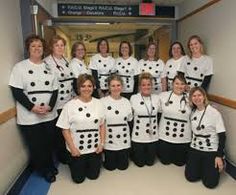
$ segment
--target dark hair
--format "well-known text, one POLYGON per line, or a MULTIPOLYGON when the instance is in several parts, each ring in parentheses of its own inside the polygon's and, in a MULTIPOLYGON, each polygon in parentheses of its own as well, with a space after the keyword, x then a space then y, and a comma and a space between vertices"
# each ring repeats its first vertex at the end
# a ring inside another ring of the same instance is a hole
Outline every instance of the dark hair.
POLYGON ((153 75, 152 77, 151 73, 147 72, 143 72, 139 75, 138 84, 140 87, 142 80, 147 79, 145 80, 150 80, 151 84, 153 80, 153 75))
POLYGON ((119 56, 122 57, 121 48, 122 44, 127 44, 129 48, 129 55, 130 57, 133 53, 133 50, 131 45, 130 42, 126 41, 121 41, 120 45, 119 46, 119 56))
POLYGON ((192 53, 190 48, 190 44, 191 40, 195 39, 201 44, 202 48, 201 49, 201 53, 204 54, 205 52, 204 53, 203 43, 202 39, 197 35, 194 35, 190 36, 188 40, 187 45, 190 55, 190 57, 192 57, 192 53))
POLYGON ((104 41, 105 43, 106 41, 107 49, 107 53, 109 53, 109 44, 107 40, 108 39, 103 39, 105 38, 101 39, 100 39, 97 44, 97 52, 100 53, 100 48, 99 48, 101 43, 104 41))
POLYGON ((62 37, 59 35, 55 35, 50 39, 49 44, 50 53, 52 54, 53 52, 53 45, 59 41, 60 39, 62 41, 65 46, 66 44, 66 40, 62 37))
POLYGON ((201 87, 197 86, 199 87, 194 87, 190 90, 189 95, 189 102, 190 106, 194 109, 198 108, 197 107, 192 101, 192 97, 195 92, 198 91, 204 96, 204 102, 205 108, 209 103, 209 101, 208 100, 206 91, 201 87))
POLYGON ((177 79, 181 81, 185 84, 187 84, 185 77, 181 74, 177 74, 173 79, 173 83, 172 81, 173 84, 176 79, 177 79))
POLYGON ((30 35, 26 38, 25 43, 25 47, 29 55, 29 49, 32 42, 37 41, 41 41, 43 48, 43 52, 47 51, 46 50, 46 44, 45 40, 38 35, 33 34, 31 35, 30 35))
POLYGON ((156 62, 159 58, 158 49, 158 45, 157 44, 153 42, 149 42, 149 44, 147 46, 145 54, 144 60, 148 60, 148 56, 147 53, 150 46, 154 45, 156 49, 154 59, 156 62))
POLYGON ((181 54, 184 55, 185 55, 185 52, 183 46, 180 42, 176 41, 174 42, 170 45, 169 52, 169 57, 172 58, 173 57, 172 50, 173 46, 177 44, 178 45, 180 46, 181 50, 181 54))
MULTIPOLYGON (((74 58, 76 57, 76 51, 79 45, 82 45, 86 53, 86 48, 84 43, 82 42, 75 42, 72 47, 71 52, 71 57, 74 58)), ((83 59, 85 57, 84 55, 83 59)))
POLYGON ((93 86, 94 89, 95 85, 95 81, 92 75, 86 74, 83 74, 79 75, 79 76, 77 80, 77 92, 80 96, 80 89, 83 84, 88 80, 91 81, 91 82, 93 86))

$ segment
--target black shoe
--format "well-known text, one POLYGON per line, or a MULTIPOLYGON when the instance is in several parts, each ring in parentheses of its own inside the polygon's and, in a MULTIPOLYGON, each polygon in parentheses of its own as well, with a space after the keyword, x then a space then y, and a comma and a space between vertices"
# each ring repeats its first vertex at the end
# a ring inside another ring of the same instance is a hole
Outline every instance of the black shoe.
POLYGON ((52 183, 56 181, 56 176, 52 173, 50 172, 46 174, 45 173, 44 178, 47 182, 52 183))

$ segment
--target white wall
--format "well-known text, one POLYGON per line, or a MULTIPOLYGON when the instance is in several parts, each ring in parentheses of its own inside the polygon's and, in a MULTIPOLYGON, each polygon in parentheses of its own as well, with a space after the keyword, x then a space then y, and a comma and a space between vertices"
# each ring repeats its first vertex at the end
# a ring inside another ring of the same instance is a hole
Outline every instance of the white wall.
MULTIPOLYGON (((0 40, 1 67, 0 76, 1 81, 0 84, 0 113, 9 109, 15 106, 8 86, 9 76, 12 68, 15 63, 23 58, 23 50, 22 39, 21 24, 20 15, 19 0, 8 0, 6 1, 0 1, 0 25, 1 23, 0 40)), ((0 126, 0 168, 1 172, 0 177, 0 194, 3 194, 4 192, 13 182, 25 166, 27 161, 27 157, 26 152, 22 143, 21 137, 15 123, 15 119, 13 119, 1 125, 0 126)))
MULTIPOLYGON (((236 1, 232 0, 222 0, 200 12, 178 23, 178 39, 186 45, 186 42, 189 36, 193 34, 197 34, 201 36, 205 44, 206 49, 208 54, 213 58, 214 64, 214 75, 210 85, 209 93, 212 94, 235 100, 236 96, 236 92, 235 87, 236 79, 235 75, 236 71, 235 59, 236 43, 236 27, 235 22, 236 14, 235 9, 236 5, 236 1)), ((235 118, 236 114, 236 110, 232 109, 222 106, 220 106, 222 113, 224 117, 227 128, 227 153, 229 158, 236 164, 236 146, 235 142, 236 138, 236 122, 235 118)), ((183 5, 188 8, 188 0, 185 0, 183 5)))

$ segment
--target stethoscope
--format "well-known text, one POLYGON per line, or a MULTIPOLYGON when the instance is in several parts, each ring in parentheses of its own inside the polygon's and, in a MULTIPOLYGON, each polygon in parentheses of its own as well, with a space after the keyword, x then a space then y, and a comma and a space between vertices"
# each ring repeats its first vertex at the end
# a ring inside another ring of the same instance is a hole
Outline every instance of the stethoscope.
MULTIPOLYGON (((201 125, 201 123, 205 114, 206 110, 208 106, 209 105, 207 105, 204 110, 201 116, 197 126, 196 129, 199 130, 206 128, 205 127, 204 125, 201 125)), ((195 117, 191 120, 196 120, 196 117, 195 117)))
MULTIPOLYGON (((54 55, 51 55, 55 64, 56 64, 56 68, 60 71, 63 71, 65 69, 63 67, 58 64, 53 56, 54 55)), ((69 65, 69 62, 62 56, 63 60, 67 63, 65 64, 68 68, 69 65)))
MULTIPOLYGON (((186 106, 187 102, 186 97, 186 93, 183 93, 182 97, 180 101, 180 106, 179 111, 184 114, 186 111, 186 106)), ((174 91, 172 91, 169 96, 167 102, 165 102, 165 106, 168 106, 174 102, 171 100, 171 99, 173 92, 174 91)))
POLYGON ((150 136, 152 133, 152 119, 153 109, 154 111, 153 107, 151 95, 149 96, 150 100, 151 107, 150 111, 145 101, 143 96, 141 95, 143 101, 147 111, 149 118, 150 129, 149 132, 150 136))

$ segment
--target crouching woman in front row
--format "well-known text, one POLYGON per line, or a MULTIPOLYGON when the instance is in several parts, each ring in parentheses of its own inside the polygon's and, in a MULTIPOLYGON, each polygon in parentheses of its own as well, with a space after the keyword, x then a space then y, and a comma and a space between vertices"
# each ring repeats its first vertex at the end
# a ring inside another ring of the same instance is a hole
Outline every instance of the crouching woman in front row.
POLYGON ((66 141, 67 148, 70 152, 71 158, 69 165, 70 166, 71 176, 74 182, 78 183, 82 183, 86 177, 90 179, 97 179, 99 175, 100 171, 101 163, 101 153, 103 149, 105 135, 104 118, 105 115, 102 103, 97 99, 92 97, 92 95, 95 84, 93 77, 91 75, 83 74, 78 77, 77 84, 78 92, 78 96, 70 101, 64 106, 61 114, 57 122, 57 126, 63 129, 63 135, 66 141))
POLYGON ((191 123, 193 135, 191 146, 189 153, 189 157, 186 165, 185 172, 185 176, 188 181, 192 182, 202 180, 203 184, 208 188, 213 188, 217 186, 219 182, 220 173, 223 169, 223 151, 225 143, 226 136, 225 135, 225 128, 221 114, 214 108, 208 104, 206 93, 201 87, 196 87, 191 89, 190 94, 190 102, 193 108, 191 116, 191 123))

